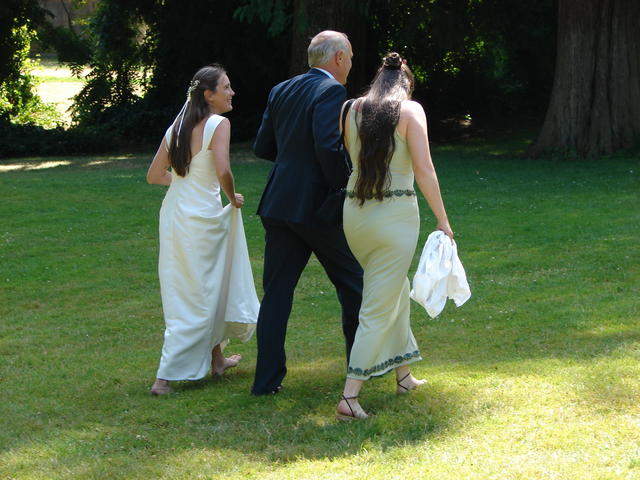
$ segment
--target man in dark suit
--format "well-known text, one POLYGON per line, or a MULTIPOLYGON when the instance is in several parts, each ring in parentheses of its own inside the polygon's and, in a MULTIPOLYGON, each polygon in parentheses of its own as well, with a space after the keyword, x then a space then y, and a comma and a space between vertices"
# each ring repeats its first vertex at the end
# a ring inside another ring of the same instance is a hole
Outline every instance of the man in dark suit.
POLYGON ((286 374, 285 337, 295 288, 312 252, 316 255, 335 287, 342 309, 342 324, 348 359, 357 327, 362 291, 362 270, 349 249, 341 226, 321 224, 316 215, 330 191, 345 187, 349 173, 345 154, 341 146, 338 126, 341 107, 346 98, 345 84, 351 67, 352 48, 346 34, 325 30, 313 38, 308 49, 309 71, 277 85, 272 89, 254 145, 254 152, 258 157, 274 162, 258 209, 265 231, 264 275, 263 279, 264 295, 259 313, 257 331, 258 353, 255 377, 252 393, 258 395, 277 393, 286 374))

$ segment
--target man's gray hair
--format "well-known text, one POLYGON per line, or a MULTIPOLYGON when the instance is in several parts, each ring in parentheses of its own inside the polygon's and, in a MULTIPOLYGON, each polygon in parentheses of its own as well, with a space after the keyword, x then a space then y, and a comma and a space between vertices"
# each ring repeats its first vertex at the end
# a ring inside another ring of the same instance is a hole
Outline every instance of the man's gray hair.
POLYGON ((319 66, 328 63, 335 54, 340 51, 348 52, 348 38, 346 34, 328 30, 318 33, 311 41, 308 48, 308 61, 309 67, 319 66))

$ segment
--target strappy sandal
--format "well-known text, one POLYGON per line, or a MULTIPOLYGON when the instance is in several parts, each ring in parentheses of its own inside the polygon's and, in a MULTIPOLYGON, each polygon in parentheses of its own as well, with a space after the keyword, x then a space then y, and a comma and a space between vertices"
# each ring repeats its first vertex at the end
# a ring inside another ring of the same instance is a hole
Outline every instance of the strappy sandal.
POLYGON ((402 395, 406 394, 410 391, 415 389, 419 386, 424 384, 427 381, 421 380, 417 380, 418 383, 411 386, 412 387, 407 387, 400 382, 402 382, 412 374, 409 372, 404 376, 400 379, 396 381, 397 386, 396 393, 402 395))
POLYGON ((412 374, 410 372, 400 379, 396 381, 396 383, 399 388, 395 391, 399 394, 405 394, 407 393, 415 387, 411 388, 405 387, 401 382, 407 378, 412 374), (399 390, 402 389, 404 390, 399 390))
POLYGON ((364 417, 362 414, 357 414, 350 405, 349 400, 357 399, 359 396, 345 397, 343 393, 342 398, 348 406, 351 413, 352 414, 348 415, 336 411, 336 418, 341 421, 350 421, 358 419, 363 419, 368 418, 368 414, 364 413, 364 417))

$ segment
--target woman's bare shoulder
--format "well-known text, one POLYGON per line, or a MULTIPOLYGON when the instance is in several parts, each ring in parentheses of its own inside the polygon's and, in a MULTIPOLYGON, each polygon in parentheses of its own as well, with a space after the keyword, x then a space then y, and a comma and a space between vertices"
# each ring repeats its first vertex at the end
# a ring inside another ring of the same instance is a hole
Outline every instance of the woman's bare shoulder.
POLYGON ((416 101, 412 100, 405 100, 401 102, 401 113, 400 111, 401 116, 412 117, 416 118, 416 116, 420 117, 425 115, 424 109, 421 104, 416 101))
POLYGON ((426 122, 426 116, 423 108, 421 104, 412 100, 406 100, 401 102, 401 107, 399 123, 402 127, 402 131, 409 125, 424 125, 426 122))

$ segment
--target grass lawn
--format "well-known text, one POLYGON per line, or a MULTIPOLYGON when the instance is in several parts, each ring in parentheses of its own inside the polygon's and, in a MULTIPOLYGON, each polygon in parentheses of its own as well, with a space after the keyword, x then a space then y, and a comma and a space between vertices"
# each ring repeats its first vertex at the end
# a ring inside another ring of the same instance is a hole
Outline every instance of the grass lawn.
POLYGON ((60 64, 56 60, 44 58, 40 58, 35 61, 34 69, 30 72, 37 80, 36 92, 45 103, 53 104, 60 115, 63 122, 68 126, 71 121, 71 115, 69 109, 73 103, 72 99, 83 87, 85 83, 84 77, 89 71, 85 70, 80 77, 74 76, 69 68, 60 64))
MULTIPOLYGON (((598 479, 640 479, 640 159, 629 155, 584 162, 533 161, 516 158, 524 143, 516 139, 436 146, 434 154, 446 204, 474 296, 460 309, 451 305, 434 321, 416 304, 412 305, 413 328, 424 358, 413 370, 430 383, 408 396, 395 396, 391 375, 366 383, 360 401, 375 417, 344 425, 332 416, 344 379, 343 347, 336 296, 315 259, 300 279, 287 339, 289 373, 281 395, 256 398, 249 395, 255 359, 255 338, 246 344, 232 343, 227 351, 244 354, 243 363, 223 379, 177 384, 177 394, 157 399, 148 394, 159 360, 163 327, 157 272, 158 212, 165 189, 144 182, 150 155, 20 159, 0 161, 0 479, 133 479, 137 478, 304 479, 598 479)), ((254 212, 270 165, 253 159, 244 145, 235 145, 233 159, 238 188, 248 198, 243 213, 255 278, 261 287, 263 230, 254 212)), ((420 246, 435 223, 422 200, 423 222, 420 246)))

